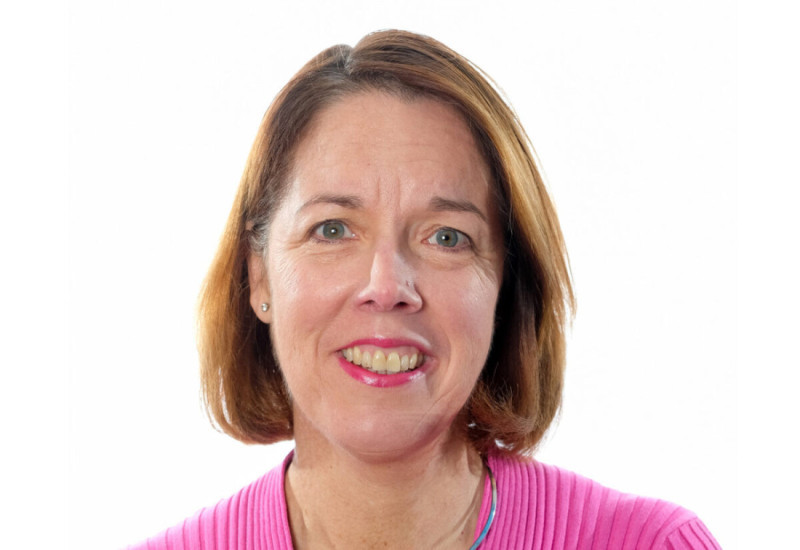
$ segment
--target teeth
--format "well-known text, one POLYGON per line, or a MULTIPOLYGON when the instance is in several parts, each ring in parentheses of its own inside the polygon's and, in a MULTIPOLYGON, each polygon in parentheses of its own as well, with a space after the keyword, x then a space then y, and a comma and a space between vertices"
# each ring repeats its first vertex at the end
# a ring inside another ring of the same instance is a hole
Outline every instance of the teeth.
POLYGON ((395 373, 400 372, 400 359, 399 354, 395 352, 391 352, 387 359, 386 365, 386 369, 388 373, 395 373))
POLYGON ((351 348, 346 348, 342 350, 342 354, 346 360, 354 364, 380 374, 393 374, 412 370, 423 363, 424 357, 420 354, 415 352, 408 355, 401 355, 396 351, 389 352, 388 357, 383 350, 376 350, 372 352, 365 350, 362 351, 358 346, 351 348))
POLYGON ((375 351, 372 361, 372 369, 380 373, 385 373, 386 369, 386 359, 385 354, 381 350, 375 351))

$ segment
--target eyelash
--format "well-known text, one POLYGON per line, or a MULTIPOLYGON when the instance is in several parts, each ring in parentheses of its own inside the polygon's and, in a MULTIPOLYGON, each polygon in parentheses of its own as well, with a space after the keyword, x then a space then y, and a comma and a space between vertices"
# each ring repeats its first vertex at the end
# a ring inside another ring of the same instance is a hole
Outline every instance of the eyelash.
POLYGON ((330 243, 353 237, 354 235, 347 225, 347 224, 340 220, 336 219, 328 219, 313 226, 310 233, 313 238, 319 242, 330 243), (322 229, 327 225, 332 225, 334 224, 342 225, 343 231, 343 236, 336 238, 328 238, 321 234, 322 229))
POLYGON ((465 248, 471 249, 473 245, 472 239, 467 234, 452 227, 440 227, 425 241, 430 244, 437 245, 436 238, 441 232, 452 232, 456 234, 458 240, 454 246, 450 247, 443 245, 439 247, 448 252, 457 252, 462 250, 465 248))

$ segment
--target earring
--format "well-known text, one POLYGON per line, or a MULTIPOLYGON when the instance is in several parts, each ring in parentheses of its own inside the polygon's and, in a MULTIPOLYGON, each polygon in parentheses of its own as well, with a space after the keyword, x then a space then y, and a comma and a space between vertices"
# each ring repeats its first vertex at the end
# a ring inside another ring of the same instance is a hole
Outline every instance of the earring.
POLYGON ((262 302, 261 307, 262 312, 266 312, 269 310, 270 306, 268 303, 263 303, 262 302))

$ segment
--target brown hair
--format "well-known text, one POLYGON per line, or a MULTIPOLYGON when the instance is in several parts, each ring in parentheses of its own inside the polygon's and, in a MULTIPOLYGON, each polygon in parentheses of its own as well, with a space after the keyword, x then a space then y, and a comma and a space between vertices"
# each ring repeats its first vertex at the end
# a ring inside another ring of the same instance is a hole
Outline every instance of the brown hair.
POLYGON ((259 321, 250 306, 247 260, 251 252, 263 253, 271 215, 280 203, 292 164, 292 153, 317 113, 345 95, 373 89, 409 98, 426 95, 458 108, 471 128, 491 170, 506 247, 504 278, 497 306, 495 332, 488 360, 465 408, 465 429, 479 452, 497 448, 504 452, 520 454, 531 451, 543 436, 560 406, 565 358, 565 329, 574 306, 567 256, 559 224, 525 131, 486 75, 460 55, 431 38, 403 31, 382 31, 365 36, 354 48, 340 45, 327 49, 306 64, 278 94, 263 118, 247 163, 227 225, 199 300, 199 344, 204 398, 210 415, 223 431, 244 442, 268 443, 292 437, 292 411, 289 393, 272 351, 268 327, 259 321))

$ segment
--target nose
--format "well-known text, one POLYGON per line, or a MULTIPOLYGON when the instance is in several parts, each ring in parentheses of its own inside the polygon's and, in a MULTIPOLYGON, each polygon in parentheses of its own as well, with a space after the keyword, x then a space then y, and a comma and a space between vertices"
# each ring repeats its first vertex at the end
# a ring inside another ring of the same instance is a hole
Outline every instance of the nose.
POLYGON ((414 312, 419 310, 422 306, 422 299, 416 287, 416 271, 410 261, 409 255, 402 252, 398 247, 388 246, 381 246, 374 250, 371 259, 369 278, 365 287, 358 293, 357 298, 360 307, 373 311, 385 312, 392 311, 414 312))

